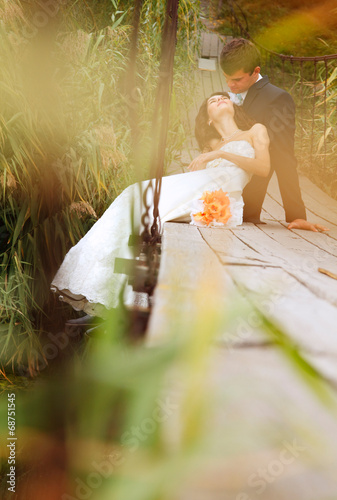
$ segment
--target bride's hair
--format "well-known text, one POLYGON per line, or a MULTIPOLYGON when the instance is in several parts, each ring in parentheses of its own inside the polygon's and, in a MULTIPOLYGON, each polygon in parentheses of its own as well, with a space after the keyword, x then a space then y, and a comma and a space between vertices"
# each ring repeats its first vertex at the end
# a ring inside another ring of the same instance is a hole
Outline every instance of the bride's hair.
MULTIPOLYGON (((209 118, 207 108, 208 101, 212 96, 221 95, 225 96, 229 98, 229 94, 223 91, 219 91, 210 95, 207 99, 205 99, 200 108, 195 121, 195 134, 199 147, 202 151, 211 150, 209 143, 213 139, 220 139, 221 137, 217 130, 215 128, 212 123, 209 126, 209 118)), ((241 107, 234 104, 234 120, 239 129, 244 130, 249 130, 256 122, 247 115, 241 107)))

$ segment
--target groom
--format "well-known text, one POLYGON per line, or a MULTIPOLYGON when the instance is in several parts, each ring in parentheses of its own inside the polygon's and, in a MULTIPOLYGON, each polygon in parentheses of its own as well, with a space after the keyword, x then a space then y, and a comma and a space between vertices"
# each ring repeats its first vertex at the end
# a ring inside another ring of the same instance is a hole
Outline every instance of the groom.
POLYGON ((260 54, 254 43, 242 38, 237 38, 226 44, 223 49, 220 58, 220 64, 229 88, 232 93, 237 94, 242 103, 243 110, 257 122, 266 125, 270 139, 270 148, 271 168, 269 176, 265 178, 254 176, 243 191, 244 206, 244 221, 249 222, 260 223, 260 215, 268 184, 272 174, 275 170, 277 176, 285 213, 285 218, 289 229, 305 229, 315 231, 328 229, 317 224, 313 224, 307 221, 304 204, 301 195, 297 170, 297 163, 294 150, 295 116, 295 104, 289 93, 269 83, 268 76, 262 77, 260 73, 260 54))

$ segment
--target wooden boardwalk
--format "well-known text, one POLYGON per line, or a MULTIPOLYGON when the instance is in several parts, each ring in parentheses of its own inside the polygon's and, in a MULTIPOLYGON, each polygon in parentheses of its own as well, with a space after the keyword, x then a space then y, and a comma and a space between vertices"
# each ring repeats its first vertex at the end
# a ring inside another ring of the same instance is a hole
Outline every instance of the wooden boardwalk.
MULTIPOLYGON (((263 207, 264 225, 245 224, 234 229, 199 228, 186 224, 168 223, 164 225, 161 265, 147 335, 148 346, 156 346, 177 335, 183 335, 199 317, 200 321, 223 310, 223 316, 216 329, 209 354, 209 391, 218 402, 210 424, 219 442, 227 443, 220 452, 208 451, 183 488, 177 500, 321 500, 337 500, 337 480, 335 472, 337 461, 337 280, 318 271, 322 268, 337 276, 337 202, 324 193, 305 177, 301 177, 300 182, 309 220, 331 227, 327 234, 287 229, 276 178, 272 178, 263 207), (303 379, 290 362, 293 346, 320 376, 303 379), (277 326, 285 337, 281 337, 265 330, 268 322, 277 326), (313 391, 320 377, 322 381, 320 397, 313 391), (287 345, 288 357, 282 353, 287 345), (281 459, 287 455, 288 461, 281 459)), ((217 73, 202 71, 201 79, 208 87, 216 85, 217 73)))
MULTIPOLYGON (((225 280, 231 283, 231 295, 245 295, 265 314, 280 325, 303 350, 318 354, 337 355, 337 280, 317 270, 324 269, 337 276, 337 201, 330 198, 306 178, 301 177, 302 192, 310 220, 327 225, 332 229, 326 233, 316 233, 300 230, 288 230, 285 220, 276 178, 272 178, 265 203, 262 218, 267 224, 259 225, 248 223, 233 229, 223 229, 199 228, 186 224, 168 223, 164 224, 163 251, 160 273, 150 324, 149 336, 155 338, 171 332, 169 314, 163 318, 160 304, 165 304, 173 269, 182 267, 186 276, 181 275, 180 282, 182 287, 186 288, 188 297, 189 282, 194 289, 200 274, 204 275, 208 266, 216 266, 218 271, 229 277, 225 280), (268 298, 264 307, 260 299, 265 296, 268 298)), ((337 384, 337 364, 334 377, 337 384)))
POLYGON ((147 337, 148 346, 155 346, 190 331, 195 322, 206 325, 211 324, 214 304, 224 315, 216 334, 209 355, 208 392, 216 401, 209 425, 222 441, 223 452, 212 450, 203 455, 202 462, 182 490, 177 500, 254 500, 335 500, 337 496, 336 466, 337 458, 337 280, 319 272, 317 268, 324 268, 337 275, 337 202, 330 199, 309 181, 301 178, 303 195, 311 220, 322 221, 332 229, 327 234, 287 230, 284 220, 275 181, 271 183, 264 211, 265 225, 246 224, 233 230, 200 228, 186 224, 166 223, 164 229, 161 265, 147 337), (267 332, 255 309, 280 328, 289 341, 288 350, 293 345, 301 355, 322 378, 323 393, 327 392, 328 405, 309 389, 316 386, 317 379, 304 381, 290 362, 291 356, 284 356, 279 339, 267 332), (298 448, 286 466, 278 459, 290 447, 290 442, 298 448), (260 479, 259 470, 269 471, 269 481, 260 479), (257 495, 258 480, 266 488, 257 495), (226 448, 228 438, 232 447, 226 448))

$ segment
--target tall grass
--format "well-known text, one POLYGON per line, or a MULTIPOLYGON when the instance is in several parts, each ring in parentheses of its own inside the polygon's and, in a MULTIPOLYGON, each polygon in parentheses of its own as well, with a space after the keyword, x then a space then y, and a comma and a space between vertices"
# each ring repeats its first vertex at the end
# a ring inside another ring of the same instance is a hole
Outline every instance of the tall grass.
POLYGON ((302 63, 288 60, 283 62, 276 56, 271 56, 266 52, 262 50, 263 65, 272 82, 282 88, 286 89, 293 96, 296 106, 296 128, 295 145, 300 171, 306 175, 333 197, 337 198, 336 167, 336 119, 337 91, 337 72, 334 59, 317 62, 315 67, 313 61, 306 61, 302 63))
MULTIPOLYGON (((142 147, 141 172, 135 172, 132 161, 128 106, 123 91, 128 60, 133 2, 107 2, 105 10, 102 4, 74 2, 71 6, 63 4, 55 16, 40 29, 36 28, 38 5, 33 9, 18 1, 5 2, 0 2, 3 22, 0 27, 0 82, 2 101, 0 113, 0 138, 1 150, 0 177, 2 217, 0 222, 1 266, 0 319, 0 357, 5 365, 27 364, 31 373, 38 369, 37 353, 41 353, 44 331, 60 328, 70 311, 56 304, 49 292, 50 282, 69 247, 78 241, 122 189, 134 179, 147 175, 151 141, 151 124, 155 91, 158 75, 161 34, 164 13, 163 2, 145 0, 141 21, 135 98, 131 105, 137 108, 142 147)), ((182 125, 181 104, 189 97, 193 84, 191 76, 198 39, 198 2, 181 2, 171 119, 166 160, 168 165, 179 152, 186 135, 182 125)))
POLYGON ((298 117, 297 136, 297 153, 300 163, 300 167, 302 171, 331 196, 337 199, 337 183, 336 179, 337 171, 337 166, 336 161, 337 155, 336 142, 337 136, 336 132, 337 122, 336 114, 337 98, 337 70, 332 64, 328 74, 327 82, 325 82, 325 71, 324 67, 319 68, 316 82, 311 81, 307 81, 304 89, 302 102, 298 98, 297 113, 298 117))

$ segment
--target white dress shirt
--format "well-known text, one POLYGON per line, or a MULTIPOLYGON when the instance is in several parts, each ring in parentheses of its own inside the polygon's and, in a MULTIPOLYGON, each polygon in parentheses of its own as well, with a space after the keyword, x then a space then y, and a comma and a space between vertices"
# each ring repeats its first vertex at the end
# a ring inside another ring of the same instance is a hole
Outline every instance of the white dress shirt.
MULTIPOLYGON (((247 90, 239 94, 231 93, 233 92, 228 92, 230 96, 231 101, 240 106, 241 105, 242 105, 247 95, 249 89, 247 89, 247 90)), ((256 83, 263 78, 262 77, 260 73, 255 83, 256 83)))

